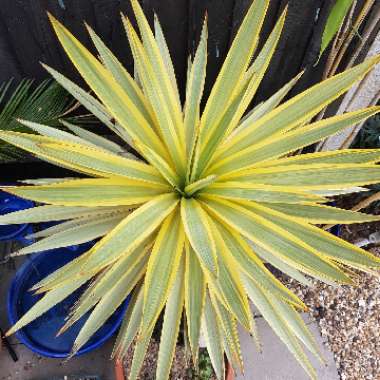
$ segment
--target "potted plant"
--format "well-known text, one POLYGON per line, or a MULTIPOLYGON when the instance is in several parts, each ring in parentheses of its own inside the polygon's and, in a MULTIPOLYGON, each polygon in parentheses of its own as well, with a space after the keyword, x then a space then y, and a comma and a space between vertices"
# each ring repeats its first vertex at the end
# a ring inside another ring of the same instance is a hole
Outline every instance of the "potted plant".
MULTIPOLYGON (((273 276, 262 262, 267 261, 282 270, 286 266, 329 283, 352 284, 347 267, 363 270, 380 267, 379 258, 318 228, 314 224, 369 222, 380 218, 327 206, 329 196, 348 192, 380 181, 380 168, 375 164, 380 158, 379 150, 345 150, 288 157, 289 153, 314 143, 378 112, 377 106, 314 122, 309 122, 320 110, 336 99, 380 61, 377 56, 321 83, 279 105, 298 77, 252 111, 247 111, 275 51, 286 16, 285 10, 256 59, 251 63, 269 0, 254 0, 238 32, 202 112, 201 103, 207 58, 207 20, 195 56, 189 62, 186 103, 181 105, 170 55, 157 18, 154 35, 137 1, 132 0, 140 37, 127 19, 122 17, 136 63, 136 77, 132 78, 89 26, 89 32, 101 58, 94 57, 67 29, 51 16, 52 24, 64 49, 96 97, 89 94, 50 67, 45 67, 60 84, 138 153, 140 160, 100 138, 77 131, 71 134, 34 123, 22 121, 41 135, 1 132, 1 138, 44 159, 90 177, 74 179, 48 179, 4 190, 46 205, 0 217, 2 224, 38 222, 42 220, 65 220, 59 231, 61 240, 71 246, 88 234, 103 236, 93 248, 47 277, 33 288, 45 296, 10 329, 9 335, 26 325, 93 278, 89 289, 71 312, 64 329, 68 328, 86 312, 93 310, 76 338, 72 352, 77 352, 132 291, 132 297, 112 355, 121 359, 132 342, 136 342, 129 379, 137 378, 157 318, 165 307, 156 379, 168 379, 181 320, 185 318, 186 332, 193 358, 197 363, 199 337, 202 330, 217 378, 224 378, 224 354, 236 370, 242 367, 237 325, 241 325, 258 339, 248 300, 252 301, 310 376, 315 379, 315 373, 299 342, 319 357, 318 349, 297 311, 307 309, 302 301, 273 276)), ((41 240, 38 244, 46 249, 52 241, 41 240)))
MULTIPOLYGON (((12 325, 17 322, 20 318, 43 297, 43 294, 34 294, 29 291, 36 283, 56 270, 74 259, 88 249, 93 243, 88 244, 55 249, 34 254, 18 269, 9 287, 7 299, 7 305, 8 319, 12 325)), ((86 285, 52 308, 37 320, 31 323, 16 333, 18 340, 32 351, 39 355, 52 358, 65 358, 70 355, 72 345, 78 332, 86 321, 87 315, 83 316, 66 334, 56 334, 65 322, 67 311, 76 303, 86 289, 86 285)), ((129 297, 120 306, 91 338, 75 355, 78 356, 95 350, 107 341, 119 328, 129 302, 129 297)))

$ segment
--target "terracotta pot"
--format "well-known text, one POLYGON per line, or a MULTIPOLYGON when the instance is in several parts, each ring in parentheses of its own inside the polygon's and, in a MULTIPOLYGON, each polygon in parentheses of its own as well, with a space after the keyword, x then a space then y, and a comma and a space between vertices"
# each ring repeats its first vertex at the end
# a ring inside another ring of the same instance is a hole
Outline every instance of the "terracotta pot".
POLYGON ((225 363, 225 379, 228 380, 234 380, 235 378, 234 370, 233 370, 232 366, 228 360, 226 358, 225 363))
POLYGON ((122 361, 118 360, 115 360, 114 366, 115 374, 115 379, 118 380, 124 380, 126 379, 124 371, 124 367, 122 361))

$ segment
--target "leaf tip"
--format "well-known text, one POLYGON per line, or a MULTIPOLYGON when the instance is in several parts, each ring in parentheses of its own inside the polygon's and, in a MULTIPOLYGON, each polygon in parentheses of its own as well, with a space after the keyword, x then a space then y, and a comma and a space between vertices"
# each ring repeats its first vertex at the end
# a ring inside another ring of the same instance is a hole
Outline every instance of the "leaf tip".
POLYGON ((56 18, 53 16, 51 12, 47 11, 46 14, 47 12, 47 18, 48 16, 49 20, 52 24, 56 22, 58 22, 56 18))
POLYGON ((89 34, 93 34, 94 32, 92 28, 87 22, 88 21, 84 21, 84 25, 87 30, 89 34))
POLYGON ((17 325, 16 323, 15 325, 14 325, 9 329, 8 330, 4 335, 5 339, 6 338, 12 335, 18 330, 17 325))

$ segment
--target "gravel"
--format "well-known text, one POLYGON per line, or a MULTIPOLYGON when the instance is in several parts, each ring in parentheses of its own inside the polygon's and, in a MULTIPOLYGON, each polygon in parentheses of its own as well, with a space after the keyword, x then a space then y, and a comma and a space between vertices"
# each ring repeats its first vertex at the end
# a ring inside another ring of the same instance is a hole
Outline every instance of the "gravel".
MULTIPOLYGON (((310 289, 290 279, 285 280, 290 289, 302 298, 319 324, 322 336, 326 338, 328 347, 334 354, 337 367, 342 380, 380 380, 380 277, 357 272, 357 287, 350 286, 334 287, 313 280, 313 285, 310 289)), ((373 225, 365 224, 364 225, 346 226, 342 228, 342 237, 346 240, 353 242, 365 238, 375 230, 373 225)), ((380 258, 380 248, 374 247, 367 249, 380 258)))

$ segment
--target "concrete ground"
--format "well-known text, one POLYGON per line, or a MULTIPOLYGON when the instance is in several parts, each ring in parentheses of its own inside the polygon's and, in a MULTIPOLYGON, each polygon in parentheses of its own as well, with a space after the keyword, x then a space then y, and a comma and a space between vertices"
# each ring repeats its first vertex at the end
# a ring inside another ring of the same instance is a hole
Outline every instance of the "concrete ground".
POLYGON ((14 348, 19 358, 19 362, 13 362, 5 350, 0 353, 0 379, 3 380, 76 380, 110 380, 114 379, 113 368, 112 361, 109 360, 109 356, 112 349, 112 344, 110 341, 104 346, 90 353, 78 358, 71 359, 69 362, 65 363, 60 359, 52 359, 46 358, 36 355, 23 345, 18 343, 16 339, 11 339, 14 348))
MULTIPOLYGON (((309 378, 305 372, 279 338, 275 335, 273 331, 262 317, 258 317, 256 320, 258 332, 262 348, 262 353, 258 352, 251 336, 245 332, 240 331, 243 358, 245 365, 245 376, 239 375, 236 380, 308 380, 309 378)), ((317 372, 317 378, 320 380, 339 380, 339 377, 334 360, 333 354, 327 348, 322 339, 317 323, 309 320, 309 316, 305 313, 303 317, 315 339, 326 362, 326 365, 322 365, 315 357, 311 355, 304 349, 317 372)))

